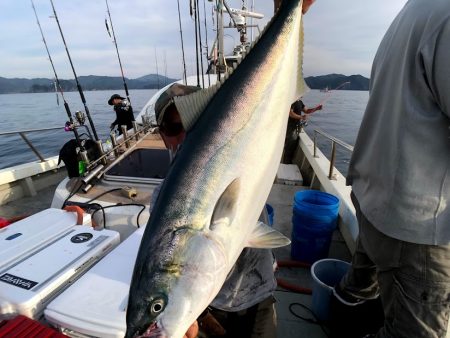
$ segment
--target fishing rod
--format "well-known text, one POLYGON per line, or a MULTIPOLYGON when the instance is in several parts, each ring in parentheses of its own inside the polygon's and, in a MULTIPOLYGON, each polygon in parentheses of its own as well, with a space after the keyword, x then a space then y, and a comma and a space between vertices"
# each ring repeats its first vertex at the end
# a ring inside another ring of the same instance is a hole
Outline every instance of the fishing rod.
POLYGON ((58 91, 56 79, 54 79, 54 86, 56 97, 57 104, 58 106, 60 105, 59 100, 58 91))
MULTIPOLYGON (((34 4, 33 0, 31 0, 32 7, 34 11, 37 22, 42 38, 42 40, 45 46, 48 56, 50 62, 54 73, 55 79, 55 89, 57 88, 59 91, 64 102, 64 106, 71 125, 75 125, 74 124, 71 112, 68 104, 64 96, 64 92, 63 91, 55 68, 44 36, 36 10, 34 4)), ((76 140, 77 144, 81 147, 81 144, 78 133, 76 128, 71 129, 74 133, 76 140)), ((58 96, 57 95, 57 101, 58 99, 59 101, 58 96)))
POLYGON ((194 15, 195 34, 195 38, 196 58, 196 67, 197 83, 197 87, 201 88, 200 87, 200 72, 199 57, 198 53, 199 47, 198 34, 199 36, 198 29, 198 13, 197 8, 198 3, 197 0, 191 0, 191 17, 193 13, 194 15))
POLYGON ((334 91, 338 90, 339 89, 345 85, 348 84, 350 84, 350 81, 346 81, 348 82, 345 82, 341 84, 331 91, 329 91, 322 101, 320 101, 319 105, 323 105, 323 103, 327 101, 330 98, 334 91))
MULTIPOLYGON (((121 72, 123 83, 125 90, 126 96, 128 101, 131 102, 129 95, 128 88, 125 79, 122 65, 120 57, 116 38, 113 26, 113 24, 109 8, 108 1, 109 0, 105 0, 106 2, 107 11, 109 18, 109 19, 111 26, 113 40, 116 50, 121 72)), ((106 19, 105 18, 105 23, 109 36, 111 37, 108 24, 106 19)))
MULTIPOLYGON (((204 21, 205 37, 205 52, 207 62, 208 60, 208 50, 209 52, 208 39, 207 27, 206 18, 207 14, 206 9, 205 0, 203 0, 204 21)), ((207 72, 208 78, 208 86, 211 86, 210 74, 211 73, 207 72)))
POLYGON ((186 86, 187 85, 186 66, 185 60, 185 56, 184 47, 182 30, 181 23, 180 9, 179 0, 177 0, 178 11, 179 25, 181 42, 182 56, 183 75, 183 79, 186 86))
POLYGON ((200 24, 201 22, 200 13, 199 4, 198 0, 196 0, 196 8, 197 14, 196 12, 197 21, 196 23, 198 27, 199 45, 199 49, 200 50, 196 51, 200 53, 200 65, 202 77, 202 88, 205 88, 204 77, 203 59, 202 46, 202 41, 201 28, 200 24))
POLYGON ((64 36, 59 22, 55 8, 53 2, 53 0, 50 0, 55 18, 62 38, 68 58, 74 75, 77 86, 77 88, 84 106, 87 117, 92 130, 94 135, 95 141, 99 141, 99 139, 93 122, 88 108, 86 102, 83 92, 82 88, 78 80, 70 55, 64 36))
POLYGON ((155 56, 156 70, 157 80, 157 84, 158 90, 160 89, 159 78, 159 74, 158 65, 157 56, 156 47, 154 47, 155 56))

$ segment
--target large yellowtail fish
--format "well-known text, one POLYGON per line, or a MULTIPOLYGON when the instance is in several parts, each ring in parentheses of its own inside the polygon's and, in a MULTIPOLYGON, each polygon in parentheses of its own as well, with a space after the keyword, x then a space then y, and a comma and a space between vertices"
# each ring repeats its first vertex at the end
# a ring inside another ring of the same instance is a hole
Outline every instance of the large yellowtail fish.
POLYGON ((285 0, 259 39, 230 76, 219 85, 178 99, 177 106, 185 106, 202 114, 190 130, 163 185, 145 231, 136 261, 130 291, 127 313, 127 336, 180 338, 219 292, 230 270, 245 247, 262 248, 273 248, 288 244, 289 240, 277 231, 257 221, 270 191, 281 158, 290 104, 304 92, 305 86, 302 75, 302 52, 303 42, 302 29, 301 0, 285 0))

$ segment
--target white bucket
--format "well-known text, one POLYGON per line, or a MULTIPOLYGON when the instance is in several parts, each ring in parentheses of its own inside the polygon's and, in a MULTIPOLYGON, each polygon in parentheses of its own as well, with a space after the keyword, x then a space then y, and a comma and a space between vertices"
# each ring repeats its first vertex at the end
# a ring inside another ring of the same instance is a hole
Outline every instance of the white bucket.
POLYGON ((311 267, 311 274, 313 279, 312 300, 312 311, 320 321, 327 321, 329 318, 329 308, 334 286, 336 286, 349 269, 351 263, 336 259, 326 258, 328 259, 317 260, 311 267))

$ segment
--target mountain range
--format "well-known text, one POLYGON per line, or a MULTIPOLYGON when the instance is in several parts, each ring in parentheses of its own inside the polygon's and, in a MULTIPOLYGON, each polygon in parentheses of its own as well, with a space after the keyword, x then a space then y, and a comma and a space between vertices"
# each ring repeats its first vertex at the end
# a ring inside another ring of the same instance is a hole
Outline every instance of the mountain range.
MULTIPOLYGON (((327 88, 331 90, 337 88, 344 90, 369 90, 369 79, 359 75, 346 76, 341 74, 329 74, 320 76, 313 76, 305 78, 306 82, 311 89, 322 89, 327 88), (346 82, 350 82, 342 86, 341 85, 346 82)), ((55 91, 54 79, 40 78, 29 79, 21 78, 8 78, 0 77, 0 94, 15 93, 30 93, 51 92, 55 91)), ((121 77, 115 77, 90 75, 88 76, 79 76, 78 79, 81 86, 85 91, 123 89, 123 81, 121 77)), ((129 89, 157 89, 177 80, 160 75, 150 74, 134 79, 125 79, 129 89)), ((61 79, 60 81, 63 91, 77 91, 76 80, 65 80, 61 79)))
MULTIPOLYGON (((0 77, 0 94, 13 93, 28 93, 51 92, 55 91, 54 79, 42 78, 27 79, 23 78, 8 78, 0 77)), ((85 91, 123 89, 123 81, 121 77, 115 77, 90 75, 88 76, 79 76, 78 79, 81 86, 85 91)), ((134 79, 125 78, 128 89, 156 89, 176 80, 161 75, 151 74, 134 79)), ((60 83, 63 91, 77 91, 76 81, 72 79, 68 80, 60 79, 60 83)))

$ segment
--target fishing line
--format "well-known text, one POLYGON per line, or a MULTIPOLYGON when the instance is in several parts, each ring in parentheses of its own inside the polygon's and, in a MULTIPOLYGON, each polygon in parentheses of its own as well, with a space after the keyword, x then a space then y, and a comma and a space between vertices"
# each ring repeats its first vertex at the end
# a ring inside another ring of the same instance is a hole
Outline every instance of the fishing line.
MULTIPOLYGON (((64 106, 71 125, 74 125, 72 115, 68 104, 64 96, 64 93, 61 85, 52 59, 45 39, 36 10, 34 4, 33 0, 31 0, 32 7, 36 18, 37 22, 42 38, 42 40, 45 46, 48 56, 50 62, 54 73, 55 79, 55 89, 58 89, 64 102, 64 106)), ((84 149, 81 144, 79 136, 76 128, 72 128, 77 144, 82 150, 84 149)), ((57 93, 57 100, 59 106, 59 99, 57 93)))
MULTIPOLYGON (((114 31, 113 24, 109 8, 108 1, 109 0, 105 0, 106 2, 107 11, 109 18, 109 19, 111 26, 112 36, 115 47, 117 54, 118 59, 122 77, 123 83, 125 90, 126 95, 128 102, 132 103, 129 97, 129 95, 128 88, 125 80, 124 73, 119 53, 116 36, 114 31)), ((106 18, 105 20, 105 24, 109 35, 111 38, 111 36, 107 22, 106 18)))
POLYGON ((94 135, 95 140, 99 142, 99 139, 93 122, 88 108, 86 102, 83 92, 82 88, 78 80, 70 55, 64 36, 59 22, 55 8, 53 2, 53 0, 50 0, 55 18, 62 38, 65 48, 75 79, 80 96, 83 103, 88 120, 94 135))
POLYGON ((333 92, 344 86, 345 85, 351 83, 348 81, 346 82, 345 82, 341 84, 331 91, 330 90, 327 94, 318 105, 323 105, 323 103, 327 101, 331 96, 331 95, 335 93, 333 92))

